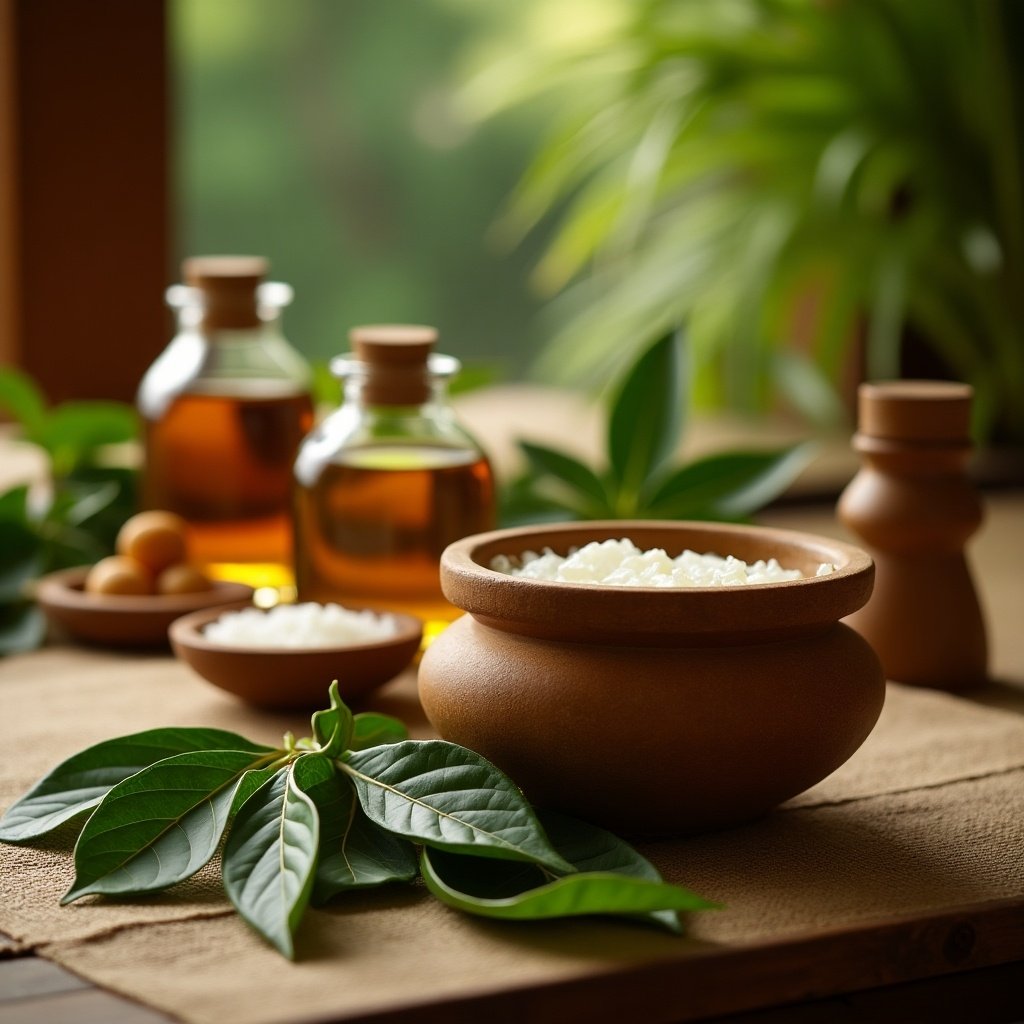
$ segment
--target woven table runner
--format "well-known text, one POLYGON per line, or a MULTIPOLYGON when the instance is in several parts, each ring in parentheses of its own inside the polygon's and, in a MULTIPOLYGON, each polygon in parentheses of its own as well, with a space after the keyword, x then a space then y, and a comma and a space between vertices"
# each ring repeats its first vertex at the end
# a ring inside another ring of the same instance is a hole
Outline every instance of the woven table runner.
MULTIPOLYGON (((73 877, 70 854, 59 849, 0 846, 0 928, 17 942, 105 987, 195 1023, 273 1022, 325 1015, 353 1017, 425 1002, 589 976, 630 965, 703 956, 708 950, 762 944, 981 903, 1024 899, 1024 717, 944 695, 892 685, 880 723, 859 752, 831 777, 758 823, 708 836, 641 846, 667 877, 725 905, 725 909, 691 916, 685 939, 607 920, 508 924, 473 919, 442 906, 413 886, 354 894, 325 910, 309 910, 297 938, 298 963, 289 963, 272 951, 234 915, 217 884, 216 865, 157 897, 121 902, 91 896, 63 909, 57 903, 73 877)), ((85 746, 110 737, 162 725, 201 725, 230 729, 259 741, 276 742, 285 729, 308 734, 308 716, 275 716, 248 709, 169 658, 54 648, 0 663, 0 807, 6 807, 54 764, 85 746)), ((430 735, 416 701, 414 678, 408 672, 375 696, 371 706, 403 718, 416 736, 430 735)))

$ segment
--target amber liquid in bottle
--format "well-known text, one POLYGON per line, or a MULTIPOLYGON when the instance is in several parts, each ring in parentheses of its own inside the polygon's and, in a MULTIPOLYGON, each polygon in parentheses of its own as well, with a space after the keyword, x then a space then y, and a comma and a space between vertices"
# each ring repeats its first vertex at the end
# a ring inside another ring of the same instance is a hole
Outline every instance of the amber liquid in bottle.
POLYGON ((446 545, 459 538, 493 528, 493 481, 490 466, 477 450, 399 444, 347 449, 326 466, 312 487, 297 486, 295 494, 297 534, 296 573, 300 600, 331 601, 409 612, 429 622, 449 622, 463 613, 443 599, 439 581, 439 558, 446 545))
POLYGON ((227 393, 198 391, 177 396, 159 420, 145 422, 146 473, 143 494, 145 507, 168 509, 181 515, 188 523, 189 558, 215 578, 234 579, 256 586, 282 587, 292 584, 292 534, 290 516, 292 465, 299 442, 313 424, 312 404, 308 393, 276 389, 261 382, 248 388, 240 383, 227 393))

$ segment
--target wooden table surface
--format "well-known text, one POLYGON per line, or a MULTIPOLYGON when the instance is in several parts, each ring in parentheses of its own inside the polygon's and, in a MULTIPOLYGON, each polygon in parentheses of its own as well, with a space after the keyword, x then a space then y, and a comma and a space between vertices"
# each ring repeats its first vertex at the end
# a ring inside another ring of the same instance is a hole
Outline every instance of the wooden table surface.
MULTIPOLYGON (((796 992, 827 996, 785 1006, 773 1006, 769 995, 760 1010, 719 1018, 711 1005, 703 1018, 760 1024, 778 1021, 1012 1021, 1024 1018, 1024 898, 1012 906, 956 908, 928 919, 890 923, 880 927, 813 937, 793 944, 788 960, 771 959, 773 972, 784 962, 793 974, 792 983, 764 985, 766 992, 796 992), (835 969, 856 943, 872 943, 877 962, 913 943, 938 950, 933 969, 944 976, 879 988, 894 976, 879 972, 871 975, 835 969), (979 960, 970 923, 975 912, 985 921, 985 940, 996 952, 979 960), (827 961, 832 965, 824 988, 801 982, 800 975, 827 961), (992 965, 971 970, 977 963, 992 965)), ((1006 493, 987 496, 989 518, 971 551, 988 615, 992 642, 992 670, 995 683, 967 698, 1024 715, 1024 494, 1006 493)), ((32 954, 21 954, 0 936, 0 1022, 106 1022, 136 1024, 169 1019, 161 1014, 109 993, 32 954)), ((502 1020, 530 1020, 530 991, 510 991, 504 1000, 491 998, 460 1006, 459 1020, 487 1015, 502 1020)), ((827 508, 777 510, 762 518, 769 523, 842 536, 827 508)), ((749 955, 733 969, 723 962, 717 982, 759 990, 758 956, 749 955)), ((676 984, 679 977, 654 963, 644 972, 633 972, 633 984, 656 988, 676 984)), ((570 984, 546 994, 570 1019, 583 994, 570 984)), ((445 1004, 434 1003, 409 1016, 421 1021, 446 1019, 445 1004)))

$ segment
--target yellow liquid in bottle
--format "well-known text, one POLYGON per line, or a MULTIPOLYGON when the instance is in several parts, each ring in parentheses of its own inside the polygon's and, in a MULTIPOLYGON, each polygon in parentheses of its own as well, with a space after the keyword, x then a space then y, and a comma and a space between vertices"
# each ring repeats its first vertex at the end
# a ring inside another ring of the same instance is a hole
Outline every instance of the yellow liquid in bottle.
POLYGON ((312 487, 297 487, 295 508, 297 535, 296 569, 299 600, 328 601, 409 612, 425 620, 428 635, 463 613, 444 599, 439 582, 439 557, 446 546, 457 538, 494 528, 494 488, 489 463, 476 451, 455 448, 396 445, 347 449, 326 466, 312 487))
POLYGON ((312 425, 313 413, 309 395, 297 392, 262 394, 258 391, 230 395, 189 392, 174 399, 160 420, 145 422, 146 468, 143 491, 144 507, 174 510, 186 520, 189 559, 212 578, 237 580, 258 587, 288 588, 292 583, 292 533, 289 513, 293 462, 300 440, 312 425))

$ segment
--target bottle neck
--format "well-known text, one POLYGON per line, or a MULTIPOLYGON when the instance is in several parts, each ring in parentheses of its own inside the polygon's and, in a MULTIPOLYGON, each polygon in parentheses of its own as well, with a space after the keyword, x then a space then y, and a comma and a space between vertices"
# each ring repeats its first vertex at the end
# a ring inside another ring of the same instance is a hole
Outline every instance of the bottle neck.
POLYGON ((448 377, 428 373, 415 375, 407 379, 383 378, 374 373, 353 373, 345 378, 343 388, 345 402, 384 415, 434 414, 449 408, 448 391, 448 377))

